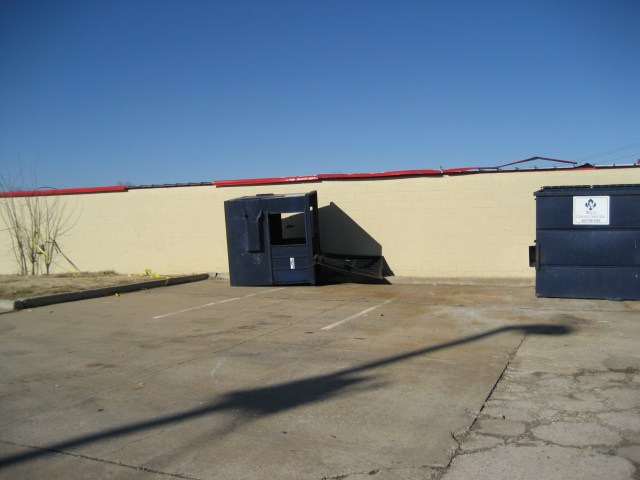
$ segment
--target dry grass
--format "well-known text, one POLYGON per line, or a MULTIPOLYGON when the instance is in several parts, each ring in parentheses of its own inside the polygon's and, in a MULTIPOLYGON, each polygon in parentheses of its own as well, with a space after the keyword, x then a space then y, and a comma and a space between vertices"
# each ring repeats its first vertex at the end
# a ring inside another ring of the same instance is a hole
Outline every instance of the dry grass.
POLYGON ((142 282, 156 279, 145 276, 119 274, 113 271, 103 271, 87 273, 65 273, 47 276, 37 276, 27 277, 15 275, 0 275, 0 299, 16 299, 32 297, 50 294, 70 292, 112 286, 142 282))

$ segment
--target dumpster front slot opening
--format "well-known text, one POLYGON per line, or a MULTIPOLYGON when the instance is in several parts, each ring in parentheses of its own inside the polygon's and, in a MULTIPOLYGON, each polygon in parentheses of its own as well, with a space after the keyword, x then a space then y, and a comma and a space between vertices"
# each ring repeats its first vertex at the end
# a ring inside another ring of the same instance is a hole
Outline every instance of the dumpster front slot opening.
POLYGON ((269 233, 271 245, 298 245, 307 243, 305 224, 304 212, 291 212, 293 213, 275 214, 269 214, 269 233))

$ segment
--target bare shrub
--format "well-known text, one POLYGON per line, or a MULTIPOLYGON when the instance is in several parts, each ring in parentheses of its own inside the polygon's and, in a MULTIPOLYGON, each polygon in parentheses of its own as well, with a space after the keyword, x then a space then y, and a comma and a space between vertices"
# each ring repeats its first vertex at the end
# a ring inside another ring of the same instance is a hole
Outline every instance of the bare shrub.
MULTIPOLYGON (((0 174, 0 215, 9 233, 12 251, 21 275, 37 275, 41 273, 49 274, 56 257, 64 254, 58 242, 75 225, 77 218, 75 205, 71 205, 66 197, 59 195, 44 194, 46 191, 33 187, 29 192, 25 185, 24 169, 22 169, 14 177, 10 173, 5 175, 0 174)), ((36 185, 34 174, 32 184, 36 185)), ((70 263, 77 269, 69 259, 65 256, 70 263)))

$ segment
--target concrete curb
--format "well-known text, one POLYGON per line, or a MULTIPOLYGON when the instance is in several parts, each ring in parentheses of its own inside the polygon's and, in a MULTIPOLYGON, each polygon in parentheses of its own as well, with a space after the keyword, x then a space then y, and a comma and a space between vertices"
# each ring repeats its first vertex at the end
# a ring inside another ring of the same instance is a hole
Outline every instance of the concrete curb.
POLYGON ((0 314, 3 313, 7 313, 15 310, 15 300, 10 300, 0 299, 0 314))
POLYGON ((6 313, 12 311, 49 305, 101 297, 106 296, 113 295, 117 293, 128 293, 146 289, 183 284, 209 279, 209 274, 198 274, 172 278, 168 280, 162 279, 136 283, 86 290, 65 293, 41 296, 15 300, 0 300, 0 313, 6 313))

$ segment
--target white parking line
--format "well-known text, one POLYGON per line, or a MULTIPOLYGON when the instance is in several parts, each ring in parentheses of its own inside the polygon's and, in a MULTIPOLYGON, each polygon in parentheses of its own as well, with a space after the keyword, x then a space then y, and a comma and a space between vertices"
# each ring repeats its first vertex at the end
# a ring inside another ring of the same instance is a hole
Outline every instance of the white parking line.
POLYGON ((223 300, 193 307, 188 308, 181 310, 165 314, 152 317, 152 319, 158 319, 174 315, 191 311, 215 305, 229 302, 246 298, 261 294, 263 294, 278 291, 284 289, 284 287, 265 291, 257 292, 240 297, 236 297, 223 300))
POLYGON ((329 325, 321 328, 323 330, 328 330, 357 318, 363 316, 376 309, 394 300, 394 297, 382 303, 369 308, 364 310, 349 317, 329 325))
POLYGON ((252 293, 240 298, 245 298, 250 297, 261 294, 273 292, 281 290, 282 290, 286 287, 280 287, 282 288, 277 288, 265 291, 252 293))

